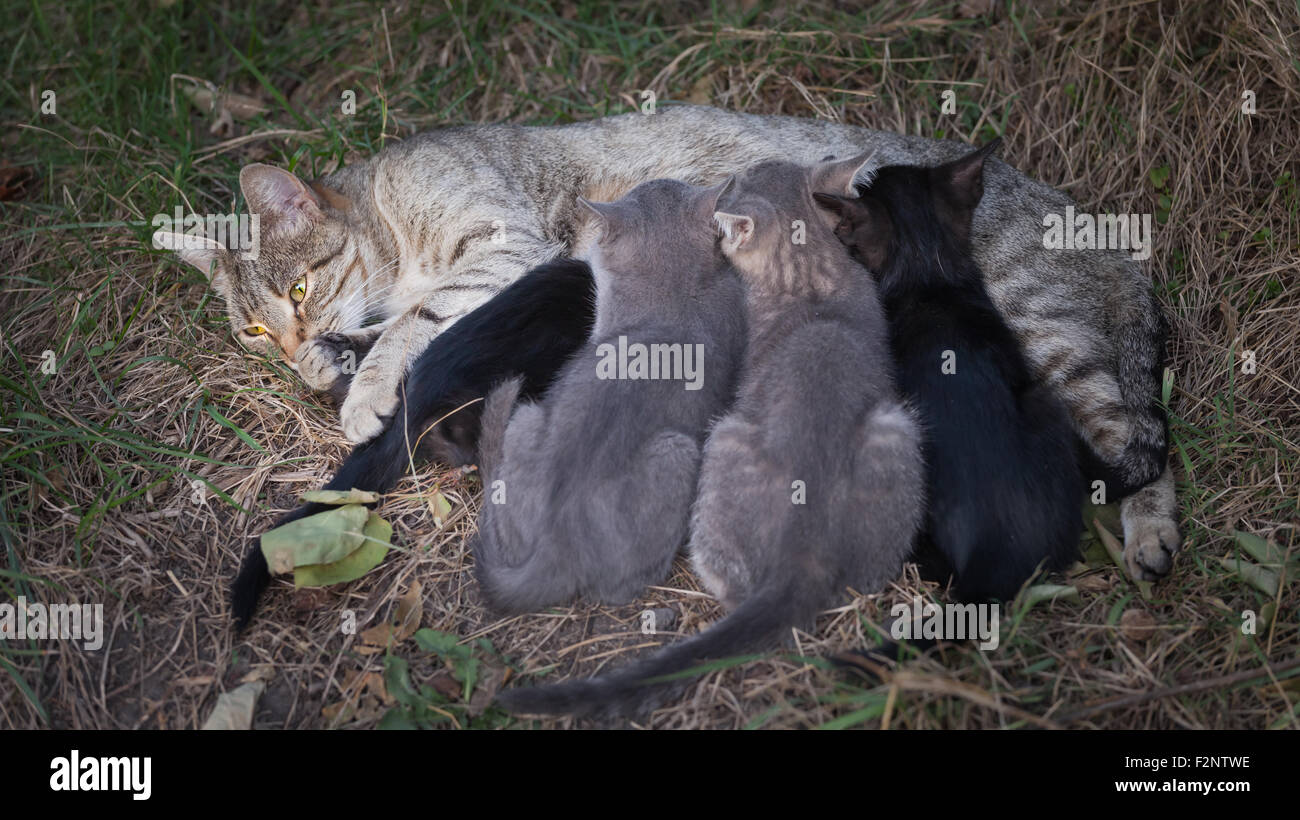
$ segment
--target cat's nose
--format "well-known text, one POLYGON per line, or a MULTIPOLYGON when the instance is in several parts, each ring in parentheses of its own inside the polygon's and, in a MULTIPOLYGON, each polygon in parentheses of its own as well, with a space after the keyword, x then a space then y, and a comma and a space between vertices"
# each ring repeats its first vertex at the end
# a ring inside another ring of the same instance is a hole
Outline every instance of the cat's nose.
POLYGON ((293 361, 296 351, 300 347, 302 340, 300 336, 296 334, 294 335, 286 335, 281 341, 281 347, 287 359, 293 361))

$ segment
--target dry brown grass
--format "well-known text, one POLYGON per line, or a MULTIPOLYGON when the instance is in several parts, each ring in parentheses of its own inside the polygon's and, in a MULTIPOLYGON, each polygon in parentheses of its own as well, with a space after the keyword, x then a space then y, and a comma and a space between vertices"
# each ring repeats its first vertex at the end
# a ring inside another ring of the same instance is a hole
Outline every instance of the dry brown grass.
MULTIPOLYGON (((551 120, 557 113, 615 111, 635 101, 635 89, 750 111, 831 117, 886 130, 977 140, 1003 132, 1006 161, 1073 194, 1085 210, 1154 213, 1159 207, 1150 171, 1168 166, 1169 220, 1158 227, 1150 274, 1172 321, 1173 437, 1186 545, 1173 577, 1144 599, 1113 565, 1095 561, 1072 577, 1081 597, 1032 609, 992 654, 958 646, 911 664, 880 687, 780 655, 707 675, 680 704, 657 712, 645 725, 663 728, 803 727, 860 714, 861 725, 909 728, 1056 725, 1126 728, 1296 726, 1295 679, 1240 680, 1240 672, 1297 657, 1296 584, 1282 586, 1273 631, 1247 643, 1236 628, 1240 612, 1265 600, 1218 564, 1236 528, 1263 534, 1296 551, 1300 425, 1297 155, 1300 145, 1300 18, 1294 4, 1238 1, 1185 4, 1105 1, 967 19, 945 4, 899 3, 858 24, 817 3, 761 15, 740 27, 713 26, 695 3, 668 10, 665 34, 637 44, 633 59, 587 44, 582 29, 567 29, 579 48, 550 34, 564 20, 494 27, 484 40, 443 25, 416 35, 406 10, 348 25, 337 8, 340 51, 296 67, 283 61, 261 67, 298 110, 321 110, 352 82, 382 92, 391 111, 387 134, 397 137, 451 109, 454 120, 551 120), (429 79, 468 60, 495 60, 498 71, 438 86, 429 79), (1140 610, 1155 622, 1149 636, 1114 625, 1123 610, 1140 610), (939 91, 956 89, 962 115, 939 117, 939 91), (1259 370, 1244 375, 1237 361, 1254 350, 1259 370), (1256 92, 1257 114, 1239 110, 1246 89, 1256 92)), ((7 361, 34 362, 47 347, 69 354, 58 373, 35 391, 57 434, 44 451, 22 434, 24 399, 4 387, 4 531, 10 572, 22 572, 36 598, 104 602, 109 634, 106 650, 90 654, 62 643, 7 657, 48 713, 48 720, 0 669, 0 727, 195 728, 220 694, 250 674, 268 679, 257 726, 372 726, 382 712, 377 698, 358 692, 386 655, 339 631, 341 611, 353 608, 363 629, 383 620, 412 583, 424 585, 422 625, 490 644, 525 670, 556 664, 558 675, 590 675, 654 643, 636 630, 641 609, 669 606, 680 615, 675 637, 716 619, 719 609, 682 567, 634 606, 613 609, 582 606, 502 620, 483 609, 464 544, 478 504, 478 480, 428 467, 403 483, 382 507, 400 546, 374 574, 344 587, 306 595, 277 584, 245 636, 229 631, 226 590, 247 543, 302 491, 320 485, 347 450, 330 413, 281 370, 239 353, 203 284, 123 230, 61 231, 53 223, 143 220, 172 206, 134 190, 141 177, 165 195, 178 156, 172 136, 142 127, 111 132, 68 116, 4 142, 15 163, 39 161, 45 140, 63 140, 83 160, 42 167, 43 182, 25 205, 5 205, 0 254, 6 273, 1 305, 7 361), (423 497, 437 485, 454 504, 451 519, 436 528, 423 497), (172 448, 143 460, 141 446, 113 445, 113 431, 172 448), (250 512, 241 512, 208 490, 196 504, 190 478, 200 476, 250 512), (236 436, 207 407, 247 432, 260 451, 236 436), (108 338, 117 346, 92 358, 86 349, 108 338), (324 709, 354 699, 359 706, 340 716, 324 709), (93 507, 143 493, 97 516, 93 507)), ((190 123, 201 146, 182 193, 200 212, 229 206, 233 165, 330 138, 318 133, 222 145, 197 115, 190 123)), ((818 657, 870 641, 863 628, 922 587, 910 574, 882 595, 849 599, 796 647, 818 657)), ((441 666, 407 641, 391 653, 409 659, 416 684, 436 680, 441 666)), ((265 39, 290 38, 307 13, 298 5, 265 19, 265 39)), ((365 155, 368 142, 355 135, 334 144, 334 157, 365 155)), ((231 60, 236 89, 268 98, 231 60)), ((282 111, 260 128, 310 129, 282 111)))

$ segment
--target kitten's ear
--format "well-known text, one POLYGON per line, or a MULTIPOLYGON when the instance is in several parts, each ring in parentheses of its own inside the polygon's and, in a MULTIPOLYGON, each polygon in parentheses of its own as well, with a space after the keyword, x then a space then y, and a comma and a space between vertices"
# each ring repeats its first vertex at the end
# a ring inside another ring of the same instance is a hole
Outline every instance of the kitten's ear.
POLYGON ((602 233, 600 237, 604 238, 612 235, 617 224, 616 206, 612 203, 600 202, 594 202, 579 196, 577 200, 578 204, 587 210, 594 216, 596 225, 600 226, 602 233))
POLYGON ((1000 147, 1002 140, 999 136, 985 145, 956 160, 936 168, 937 178, 944 188, 944 193, 947 199, 967 212, 973 212, 983 195, 983 171, 986 159, 1000 147))
POLYGON ((718 184, 703 188, 697 198, 695 212, 699 218, 713 224, 713 215, 718 209, 719 203, 724 195, 734 186, 736 178, 732 175, 718 184))
POLYGON ((754 237, 754 221, 751 217, 716 211, 712 216, 719 229, 722 236, 722 248, 725 254, 731 254, 742 248, 754 237))
POLYGON ((814 192, 812 196, 817 204, 841 220, 850 220, 856 199, 837 195, 818 192, 814 192))
POLYGON ((153 234, 152 241, 156 249, 174 251, 183 261, 202 271, 214 286, 219 286, 219 280, 229 275, 229 252, 227 248, 216 241, 205 236, 180 233, 171 231, 159 230, 153 234))
POLYGON ((874 152, 865 152, 854 157, 843 160, 820 163, 813 168, 811 178, 813 190, 825 191, 850 197, 856 195, 855 180, 866 183, 867 179, 866 169, 874 156, 874 152))
POLYGON ((296 232, 319 220, 323 214, 322 207, 325 201, 293 173, 264 164, 256 163, 245 166, 240 173, 240 187, 251 213, 257 214, 271 231, 296 232))

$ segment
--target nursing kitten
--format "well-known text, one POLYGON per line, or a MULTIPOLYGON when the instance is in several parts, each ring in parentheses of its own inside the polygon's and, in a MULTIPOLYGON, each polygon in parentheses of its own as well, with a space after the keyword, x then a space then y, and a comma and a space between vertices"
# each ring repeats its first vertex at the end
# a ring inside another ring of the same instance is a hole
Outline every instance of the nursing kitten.
POLYGON ((969 250, 972 213, 983 195, 985 162, 999 144, 997 140, 957 160, 932 168, 892 166, 878 170, 857 199, 819 192, 813 197, 840 220, 834 232, 873 273, 887 315, 897 384, 922 422, 927 482, 927 518, 922 540, 937 551, 942 561, 930 568, 955 575, 957 595, 969 601, 1010 600, 1037 569, 1062 570, 1077 557, 1085 485, 1076 459, 1077 437, 1063 405, 1048 386, 1035 382, 1017 341, 996 310, 969 250))
POLYGON ((746 282, 749 339, 737 400, 706 441, 689 547, 692 564, 706 587, 732 612, 706 631, 602 678, 499 693, 498 701, 513 712, 612 716, 635 713, 662 701, 684 686, 680 677, 671 683, 650 681, 687 670, 701 662, 764 647, 797 627, 807 627, 848 588, 874 593, 898 576, 922 517, 924 481, 918 426, 895 393, 885 319, 871 278, 835 239, 828 217, 812 200, 813 190, 851 191, 854 172, 864 164, 862 158, 808 168, 780 161, 762 162, 740 175, 719 199, 715 218, 725 233, 720 244, 746 282))
POLYGON ((473 547, 476 573, 490 606, 501 612, 520 613, 562 603, 578 595, 610 603, 627 602, 666 576, 674 556, 684 544, 700 461, 700 447, 710 423, 730 402, 745 338, 742 284, 714 243, 708 222, 718 192, 667 179, 643 183, 615 203, 589 203, 601 231, 590 260, 596 283, 596 318, 591 337, 565 366, 542 402, 514 404, 519 384, 510 382, 491 394, 484 415, 480 452, 485 494, 473 547))
MULTIPOLYGON (((497 384, 509 378, 523 378, 518 392, 526 399, 541 398, 565 362, 587 340, 595 315, 594 283, 590 267, 584 261, 560 258, 536 267, 436 338, 424 351, 405 378, 397 415, 380 436, 356 447, 324 489, 386 492, 404 475, 411 460, 411 450, 431 423, 439 423, 424 439, 433 443, 434 454, 449 463, 471 462, 477 445, 484 397, 497 384)), ((232 587, 232 616, 237 629, 245 627, 271 577, 258 539, 249 546, 232 587)), ((277 526, 327 509, 326 505, 307 503, 282 516, 277 526)))
MULTIPOLYGON (((804 162, 874 150, 874 165, 936 165, 965 153, 961 144, 880 132, 823 120, 748 115, 703 106, 661 105, 653 116, 634 113, 560 126, 532 127, 504 124, 444 128, 400 141, 371 158, 308 184, 286 171, 255 163, 242 169, 240 183, 249 211, 262 217, 260 252, 255 259, 218 245, 181 252, 182 258, 213 276, 238 338, 252 349, 280 349, 311 388, 323 390, 339 385, 346 361, 341 346, 363 357, 340 411, 343 431, 354 443, 377 436, 397 407, 400 378, 433 338, 533 266, 575 248, 585 218, 576 196, 610 200, 648 179, 667 177, 711 185, 763 158, 804 162)), ((1145 487, 1122 502, 1127 560, 1136 577, 1152 580, 1168 573, 1178 543, 1172 475, 1168 472, 1165 415, 1157 400, 1163 363, 1162 316, 1140 265, 1126 251, 1065 251, 1043 248, 1044 217, 1063 214, 1072 198, 995 161, 986 170, 986 193, 972 220, 972 255, 985 273, 991 297, 1018 338, 1037 379, 1052 385, 1069 407, 1075 425, 1099 460, 1111 465, 1125 487, 1145 487)))

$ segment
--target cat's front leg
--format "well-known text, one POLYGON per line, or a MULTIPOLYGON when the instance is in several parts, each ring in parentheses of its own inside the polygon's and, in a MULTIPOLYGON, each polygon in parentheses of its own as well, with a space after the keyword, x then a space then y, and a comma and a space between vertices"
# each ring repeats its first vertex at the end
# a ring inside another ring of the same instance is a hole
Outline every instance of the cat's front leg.
POLYGON ((308 387, 319 392, 330 392, 337 401, 342 401, 348 390, 349 384, 364 358, 383 331, 383 324, 346 332, 328 332, 317 335, 300 346, 294 354, 293 367, 308 387))
POLYGON ((396 411, 399 399, 398 390, 403 377, 411 364, 441 330, 457 317, 446 318, 420 307, 397 317, 378 338, 352 378, 340 411, 340 423, 345 436, 354 444, 360 444, 373 438, 382 432, 388 421, 396 411))
POLYGON ((345 436, 354 443, 362 443, 378 435, 398 408, 399 390, 403 377, 433 339, 458 319, 488 300, 532 267, 553 257, 563 249, 540 238, 540 232, 527 233, 522 228, 509 234, 509 241, 497 242, 488 239, 491 231, 479 231, 479 238, 466 244, 456 265, 441 278, 447 283, 434 288, 418 307, 409 310, 392 321, 380 336, 355 374, 340 412, 341 424, 345 436))

